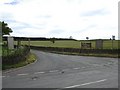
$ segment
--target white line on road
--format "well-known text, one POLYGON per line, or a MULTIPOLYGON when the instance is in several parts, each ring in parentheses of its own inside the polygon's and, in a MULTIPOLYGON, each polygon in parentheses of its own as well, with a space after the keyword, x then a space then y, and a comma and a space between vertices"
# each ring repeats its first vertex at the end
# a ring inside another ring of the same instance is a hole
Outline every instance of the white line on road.
POLYGON ((53 71, 48 71, 51 72, 58 72, 60 70, 51 70, 53 71))
POLYGON ((91 82, 78 85, 76 85, 65 87, 63 88, 73 88, 81 86, 83 86, 96 83, 103 82, 107 80, 108 79, 104 79, 102 80, 91 82))
POLYGON ((67 71, 71 69, 69 69, 64 69, 61 71, 67 71))
POLYGON ((24 74, 16 74, 19 76, 29 75, 26 73, 24 74))
POLYGON ((36 72, 33 74, 42 74, 46 72, 44 72, 36 72))
POLYGON ((81 69, 79 68, 72 68, 75 69, 81 69))

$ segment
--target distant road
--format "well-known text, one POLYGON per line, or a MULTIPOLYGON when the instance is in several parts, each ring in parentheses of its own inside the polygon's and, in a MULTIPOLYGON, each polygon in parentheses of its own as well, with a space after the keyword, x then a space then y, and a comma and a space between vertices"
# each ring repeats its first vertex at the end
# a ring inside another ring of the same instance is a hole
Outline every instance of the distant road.
POLYGON ((77 56, 64 55, 49 53, 35 50, 31 50, 37 55, 37 61, 34 63, 29 65, 22 68, 16 69, 11 71, 3 72, 3 77, 2 75, 3 81, 3 88, 66 88, 64 89, 71 88, 117 88, 118 86, 118 59, 116 58, 109 58, 95 57, 77 56))

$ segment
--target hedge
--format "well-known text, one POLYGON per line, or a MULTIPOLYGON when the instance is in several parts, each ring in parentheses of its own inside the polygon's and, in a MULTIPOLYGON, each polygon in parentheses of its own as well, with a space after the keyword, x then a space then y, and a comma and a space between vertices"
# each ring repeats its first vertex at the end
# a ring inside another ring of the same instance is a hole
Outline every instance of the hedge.
POLYGON ((22 48, 20 48, 16 50, 13 52, 11 52, 13 53, 6 56, 7 55, 4 56, 3 54, 2 59, 2 64, 4 65, 5 64, 9 65, 10 64, 15 64, 21 61, 26 60, 26 58, 30 51, 29 47, 25 46, 22 48))
POLYGON ((89 54, 87 53, 96 54, 118 54, 120 51, 119 49, 86 49, 72 48, 65 48, 51 47, 46 47, 34 46, 30 46, 31 49, 41 50, 46 51, 52 51, 65 52, 71 52, 80 53, 84 53, 89 54))

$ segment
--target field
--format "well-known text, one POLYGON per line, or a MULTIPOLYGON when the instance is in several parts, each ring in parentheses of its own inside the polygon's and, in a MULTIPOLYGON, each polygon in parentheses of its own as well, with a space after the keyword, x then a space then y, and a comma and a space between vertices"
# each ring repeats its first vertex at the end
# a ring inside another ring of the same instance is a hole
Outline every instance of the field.
MULTIPOLYGON (((95 49, 95 41, 93 40, 94 41, 86 40, 82 41, 84 40, 77 41, 71 40, 56 40, 55 43, 53 43, 50 41, 30 41, 30 45, 33 46, 37 46, 52 47, 56 47, 71 48, 81 48, 81 43, 84 42, 86 43, 91 42, 92 44, 92 49, 95 49)), ((111 48, 116 49, 118 49, 119 48, 118 43, 119 41, 120 43, 120 41, 116 40, 113 41, 113 45, 111 40, 104 40, 103 43, 103 49, 113 49, 111 48)), ((21 44, 24 45, 28 45, 28 41, 22 41, 21 44)), ((16 41, 15 44, 17 43, 16 41)))

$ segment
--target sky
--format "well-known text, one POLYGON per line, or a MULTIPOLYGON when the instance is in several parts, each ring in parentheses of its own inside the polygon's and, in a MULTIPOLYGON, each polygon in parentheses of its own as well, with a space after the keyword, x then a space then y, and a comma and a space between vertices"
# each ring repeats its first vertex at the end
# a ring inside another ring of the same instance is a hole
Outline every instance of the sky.
POLYGON ((113 34, 117 40, 118 38, 118 1, 120 0, 0 0, 0 21, 4 21, 9 24, 8 25, 13 31, 14 32, 10 34, 13 36, 24 37, 44 37, 49 38, 53 37, 60 38, 68 38, 71 36, 75 39, 81 40, 87 38, 85 37, 89 37, 89 39, 111 39, 113 34))

